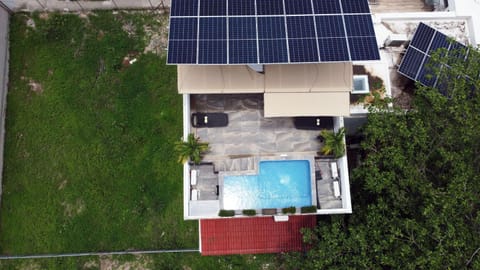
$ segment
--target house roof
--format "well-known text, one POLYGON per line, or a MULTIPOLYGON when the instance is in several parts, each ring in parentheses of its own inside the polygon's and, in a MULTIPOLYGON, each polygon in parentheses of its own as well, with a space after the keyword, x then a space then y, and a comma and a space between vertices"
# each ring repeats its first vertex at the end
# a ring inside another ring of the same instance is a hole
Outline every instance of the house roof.
POLYGON ((273 217, 235 218, 225 219, 214 219, 200 220, 201 248, 202 255, 218 255, 239 254, 272 253, 294 251, 302 251, 304 246, 300 229, 305 227, 312 228, 316 225, 316 217, 311 215, 305 215, 303 216, 289 216, 289 222, 275 222, 273 217))
POLYGON ((178 66, 178 93, 200 94, 265 93, 265 116, 269 117, 292 116, 344 116, 349 115, 349 94, 352 88, 352 80, 353 72, 352 63, 343 63, 302 64, 288 65, 266 65, 263 74, 256 72, 244 65, 222 66, 206 66, 182 65, 178 66))

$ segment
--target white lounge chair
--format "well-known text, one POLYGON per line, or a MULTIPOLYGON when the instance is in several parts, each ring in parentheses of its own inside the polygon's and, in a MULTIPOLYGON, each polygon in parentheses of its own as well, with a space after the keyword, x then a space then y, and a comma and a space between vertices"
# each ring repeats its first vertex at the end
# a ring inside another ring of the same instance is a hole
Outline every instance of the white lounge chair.
POLYGON ((330 165, 331 166, 332 178, 335 179, 339 177, 338 172, 337 163, 335 162, 331 162, 330 165))
POLYGON ((198 200, 199 191, 196 189, 192 189, 191 192, 191 200, 194 201, 198 200))
POLYGON ((198 171, 196 170, 191 170, 190 178, 191 182, 191 185, 194 186, 197 184, 197 179, 198 171))
POLYGON ((340 195, 340 190, 339 181, 334 181, 333 184, 333 188, 334 196, 338 198, 339 196, 340 198, 341 193, 340 195))

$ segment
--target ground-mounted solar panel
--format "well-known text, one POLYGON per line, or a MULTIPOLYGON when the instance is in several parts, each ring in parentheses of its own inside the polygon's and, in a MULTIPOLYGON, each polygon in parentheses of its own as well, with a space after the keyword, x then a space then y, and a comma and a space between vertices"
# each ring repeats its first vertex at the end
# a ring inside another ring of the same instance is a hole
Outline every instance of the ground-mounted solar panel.
POLYGON ((443 55, 447 55, 450 57, 457 57, 463 59, 467 59, 468 51, 466 46, 450 39, 446 35, 423 23, 420 23, 416 30, 398 69, 398 72, 409 78, 426 86, 434 87, 445 90, 446 81, 440 81, 438 74, 444 68, 450 68, 447 66, 433 63, 431 57, 434 52, 443 48, 443 55))
POLYGON ((171 0, 171 8, 169 42, 167 63, 172 64, 260 64, 337 62, 379 60, 379 54, 372 20, 367 0, 171 0), (183 55, 182 50, 187 51, 183 55))

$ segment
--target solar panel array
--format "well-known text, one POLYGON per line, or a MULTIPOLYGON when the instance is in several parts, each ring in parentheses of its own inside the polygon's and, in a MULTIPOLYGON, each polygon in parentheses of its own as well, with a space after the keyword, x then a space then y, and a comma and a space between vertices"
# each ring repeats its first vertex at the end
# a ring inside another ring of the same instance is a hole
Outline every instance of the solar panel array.
POLYGON ((368 0, 172 0, 171 7, 168 58, 168 64, 258 64, 334 62, 369 60, 379 60, 379 54, 369 7, 368 0))
POLYGON ((466 46, 457 42, 449 40, 447 36, 423 23, 420 23, 414 35, 398 69, 398 72, 411 79, 417 81, 426 86, 437 87, 441 86, 442 82, 439 81, 438 77, 430 63, 432 52, 440 48, 445 48, 448 55, 463 59, 467 59, 468 51, 466 46))

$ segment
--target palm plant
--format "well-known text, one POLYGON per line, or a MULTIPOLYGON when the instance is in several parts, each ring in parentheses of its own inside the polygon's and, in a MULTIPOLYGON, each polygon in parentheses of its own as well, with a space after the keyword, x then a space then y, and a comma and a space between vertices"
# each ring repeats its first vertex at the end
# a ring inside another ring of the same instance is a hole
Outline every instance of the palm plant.
POLYGON ((196 164, 199 164, 201 160, 204 153, 209 150, 209 145, 205 142, 201 142, 198 137, 196 137, 192 132, 188 136, 186 141, 182 140, 175 143, 175 150, 179 156, 178 160, 180 163, 184 163, 190 160, 196 164))
POLYGON ((339 158, 343 156, 345 152, 345 148, 344 141, 345 131, 344 127, 342 127, 337 131, 339 132, 335 132, 327 130, 322 130, 320 133, 321 137, 323 137, 324 143, 321 149, 321 153, 325 155, 330 155, 330 154, 334 155, 335 158, 339 158))

